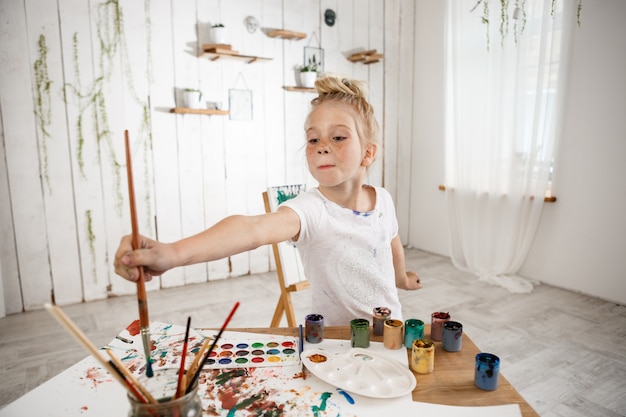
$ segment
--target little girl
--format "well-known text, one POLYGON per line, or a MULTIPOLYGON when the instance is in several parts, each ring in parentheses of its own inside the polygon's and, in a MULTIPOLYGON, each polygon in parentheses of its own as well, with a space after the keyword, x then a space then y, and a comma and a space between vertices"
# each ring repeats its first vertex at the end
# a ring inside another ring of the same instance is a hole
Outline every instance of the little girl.
POLYGON ((416 273, 405 269, 404 251, 399 237, 394 205, 389 193, 382 188, 364 184, 366 172, 376 157, 378 128, 372 107, 366 99, 364 82, 328 76, 315 81, 319 96, 312 101, 312 108, 305 122, 307 164, 312 175, 318 183, 317 187, 281 204, 275 212, 252 216, 237 215, 229 216, 199 234, 168 244, 140 237, 140 249, 132 251, 130 235, 123 238, 117 251, 114 264, 116 273, 132 282, 139 278, 138 266, 143 266, 146 281, 174 267, 220 259, 264 245, 286 241, 295 244, 301 257, 305 275, 311 284, 312 312, 324 315, 326 326, 347 326, 353 318, 369 318, 374 307, 389 307, 394 318, 402 319, 401 307, 396 288, 415 290, 421 288, 420 279, 416 273))

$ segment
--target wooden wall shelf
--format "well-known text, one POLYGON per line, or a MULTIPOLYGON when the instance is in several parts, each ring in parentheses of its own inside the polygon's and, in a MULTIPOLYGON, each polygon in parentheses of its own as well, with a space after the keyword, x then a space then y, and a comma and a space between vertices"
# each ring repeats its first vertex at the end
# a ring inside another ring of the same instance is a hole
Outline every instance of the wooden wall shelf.
POLYGON ((378 62, 384 57, 383 54, 379 54, 376 49, 355 53, 349 56, 347 59, 352 62, 361 62, 366 65, 378 62))
POLYGON ((305 87, 293 86, 284 86, 283 88, 288 91, 305 92, 316 92, 316 89, 314 88, 305 87))
POLYGON ((194 114, 215 115, 228 115, 231 113, 227 110, 205 109, 194 109, 179 107, 170 109, 170 113, 185 114, 194 114))
POLYGON ((272 58, 267 58, 255 56, 242 55, 238 54, 227 53, 211 52, 204 52, 201 56, 209 59, 215 61, 222 58, 240 60, 246 61, 246 63, 260 62, 272 60, 272 58))
POLYGON ((306 38, 306 33, 291 31, 287 30, 277 29, 278 30, 273 30, 267 34, 269 37, 276 38, 290 39, 294 39, 298 40, 306 38))

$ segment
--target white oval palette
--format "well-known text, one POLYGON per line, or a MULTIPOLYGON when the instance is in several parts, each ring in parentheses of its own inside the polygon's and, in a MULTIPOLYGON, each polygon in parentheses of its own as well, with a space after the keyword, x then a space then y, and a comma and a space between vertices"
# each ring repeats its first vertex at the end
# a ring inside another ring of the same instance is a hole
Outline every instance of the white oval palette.
POLYGON ((387 358, 377 353, 360 348, 354 348, 346 352, 337 354, 333 354, 321 349, 312 349, 302 352, 301 359, 303 363, 311 373, 322 380, 339 388, 360 395, 376 398, 392 398, 401 396, 412 392, 416 385, 415 377, 409 369, 395 360, 387 358))

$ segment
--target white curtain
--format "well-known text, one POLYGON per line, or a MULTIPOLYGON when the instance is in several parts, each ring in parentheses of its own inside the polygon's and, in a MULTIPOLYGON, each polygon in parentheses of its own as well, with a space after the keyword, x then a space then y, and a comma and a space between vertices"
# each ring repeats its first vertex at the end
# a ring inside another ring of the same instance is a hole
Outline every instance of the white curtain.
POLYGON ((561 126, 560 111, 563 98, 567 57, 568 28, 577 24, 574 0, 532 0, 506 1, 448 0, 446 28, 446 199, 450 225, 452 262, 459 269, 470 271, 483 280, 503 286, 513 292, 531 292, 534 283, 516 275, 526 257, 536 232, 551 177, 553 158, 561 126))

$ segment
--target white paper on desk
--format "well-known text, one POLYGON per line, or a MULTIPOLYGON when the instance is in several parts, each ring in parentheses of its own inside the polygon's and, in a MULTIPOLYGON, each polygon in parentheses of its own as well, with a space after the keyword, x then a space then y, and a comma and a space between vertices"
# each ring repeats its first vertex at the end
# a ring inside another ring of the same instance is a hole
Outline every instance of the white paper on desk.
POLYGON ((16 400, 0 410, 0 417, 35 416, 55 417, 116 416, 127 416, 129 409, 129 402, 126 397, 127 393, 125 389, 106 372, 95 358, 89 356, 16 400))

